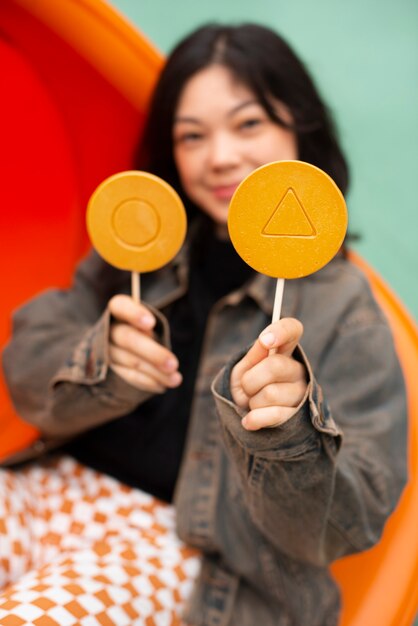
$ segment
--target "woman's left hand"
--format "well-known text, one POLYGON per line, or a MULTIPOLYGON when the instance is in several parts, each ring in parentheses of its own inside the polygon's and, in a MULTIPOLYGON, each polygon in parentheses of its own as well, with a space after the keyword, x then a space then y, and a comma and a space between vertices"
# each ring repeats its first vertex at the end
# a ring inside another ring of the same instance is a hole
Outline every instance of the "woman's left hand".
POLYGON ((249 411, 242 421, 243 426, 249 430, 257 430, 261 428, 281 425, 294 415, 298 406, 305 396, 307 385, 307 373, 303 364, 293 358, 292 354, 303 332, 303 326, 299 321, 293 318, 283 318, 267 327, 260 335, 248 352, 234 367, 231 374, 231 392, 233 401, 240 407, 249 411))

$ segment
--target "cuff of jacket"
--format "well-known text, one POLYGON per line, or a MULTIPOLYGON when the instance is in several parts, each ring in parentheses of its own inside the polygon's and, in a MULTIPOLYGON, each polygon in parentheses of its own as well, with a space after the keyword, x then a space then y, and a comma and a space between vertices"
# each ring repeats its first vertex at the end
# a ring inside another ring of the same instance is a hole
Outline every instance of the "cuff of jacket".
MULTIPOLYGON (((56 388, 63 383, 71 383, 89 386, 93 389, 96 385, 98 393, 102 393, 105 386, 108 397, 121 401, 125 404, 135 406, 153 394, 138 389, 127 382, 114 372, 109 365, 109 335, 111 319, 111 314, 107 308, 95 325, 86 332, 68 360, 58 371, 49 384, 52 389, 56 388)), ((148 306, 157 319, 156 334, 163 345, 170 345, 169 329, 167 321, 158 310, 148 306)))
POLYGON ((233 402, 230 391, 230 377, 233 366, 244 356, 245 351, 241 353, 221 370, 213 382, 212 389, 220 418, 224 426, 238 443, 251 454, 282 452, 283 456, 292 456, 312 445, 314 433, 322 433, 335 439, 335 444, 340 447, 342 432, 334 422, 326 402, 323 397, 322 390, 315 379, 309 362, 302 348, 298 345, 293 356, 303 363, 308 375, 308 384, 305 396, 292 417, 282 425, 261 429, 257 431, 248 431, 241 425, 241 420, 247 412, 239 407, 233 402))

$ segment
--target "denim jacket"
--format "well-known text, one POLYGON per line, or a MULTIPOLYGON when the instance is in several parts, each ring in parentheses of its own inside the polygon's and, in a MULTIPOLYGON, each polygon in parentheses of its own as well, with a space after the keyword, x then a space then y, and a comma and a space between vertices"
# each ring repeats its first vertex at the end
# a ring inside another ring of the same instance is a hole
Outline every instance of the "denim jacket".
MULTIPOLYGON (((340 256, 314 275, 286 283, 282 315, 297 317, 304 325, 304 334, 295 356, 304 361, 309 375, 308 393, 294 416, 282 426, 249 433, 240 424, 242 413, 232 402, 229 387, 230 370, 271 319, 275 280, 261 275, 216 303, 210 312, 200 361, 185 452, 175 495, 179 537, 203 552, 202 569, 183 617, 188 625, 199 626, 336 626, 339 612, 339 593, 327 566, 341 556, 369 548, 378 541, 387 518, 397 504, 406 476, 406 410, 403 380, 386 320, 372 297, 366 280, 358 269, 340 256)), ((71 290, 49 290, 20 309, 14 316, 14 335, 3 356, 5 374, 15 406, 23 418, 40 428, 43 437, 31 448, 9 459, 7 465, 34 457, 89 428, 127 413, 150 396, 120 379, 108 366, 108 334, 110 319, 105 307, 112 294, 129 292, 129 274, 110 267, 94 253, 80 265, 71 290)), ((162 341, 169 344, 169 329, 163 313, 187 290, 187 256, 184 251, 168 266, 143 278, 143 299, 158 315, 162 341)))

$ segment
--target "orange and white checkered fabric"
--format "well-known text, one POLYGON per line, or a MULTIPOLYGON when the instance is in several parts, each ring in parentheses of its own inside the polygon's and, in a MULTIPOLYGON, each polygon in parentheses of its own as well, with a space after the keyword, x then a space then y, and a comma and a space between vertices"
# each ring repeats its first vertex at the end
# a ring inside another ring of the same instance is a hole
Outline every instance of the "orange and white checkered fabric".
POLYGON ((85 467, 68 457, 60 457, 17 471, 0 470, 0 626, 74 626, 179 626, 182 607, 189 593, 200 566, 199 554, 185 545, 176 537, 174 508, 141 491, 124 486, 114 479, 85 467))

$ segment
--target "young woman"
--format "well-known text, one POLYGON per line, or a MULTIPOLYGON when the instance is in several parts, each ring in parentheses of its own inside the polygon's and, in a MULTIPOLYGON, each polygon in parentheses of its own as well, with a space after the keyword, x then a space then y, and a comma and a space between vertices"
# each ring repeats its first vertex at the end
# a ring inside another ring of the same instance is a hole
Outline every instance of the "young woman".
POLYGON ((19 414, 39 427, 44 437, 24 458, 44 455, 23 469, 3 470, 5 508, 21 519, 37 508, 33 502, 11 506, 19 488, 41 493, 44 504, 33 532, 45 551, 17 567, 5 521, 5 582, 10 585, 0 601, 0 617, 38 608, 60 623, 85 623, 65 621, 62 611, 89 614, 90 623, 178 624, 178 614, 190 625, 332 626, 338 622, 339 594, 327 568, 332 560, 375 544, 405 482, 405 401, 403 383, 388 327, 363 277, 341 253, 319 273, 286 284, 282 320, 270 324, 275 280, 255 273, 240 260, 228 240, 226 224, 229 202, 236 187, 255 168, 271 161, 300 158, 324 169, 345 193, 349 174, 327 111, 309 75, 286 43, 272 31, 255 25, 228 27, 212 25, 199 29, 180 44, 170 56, 156 88, 138 165, 162 177, 177 189, 187 206, 190 226, 186 245, 171 265, 144 277, 142 305, 129 298, 129 274, 110 267, 93 253, 80 265, 71 291, 47 291, 16 313, 14 337, 4 354, 4 369, 19 414), (175 504, 179 542, 172 528, 172 508, 175 504))

